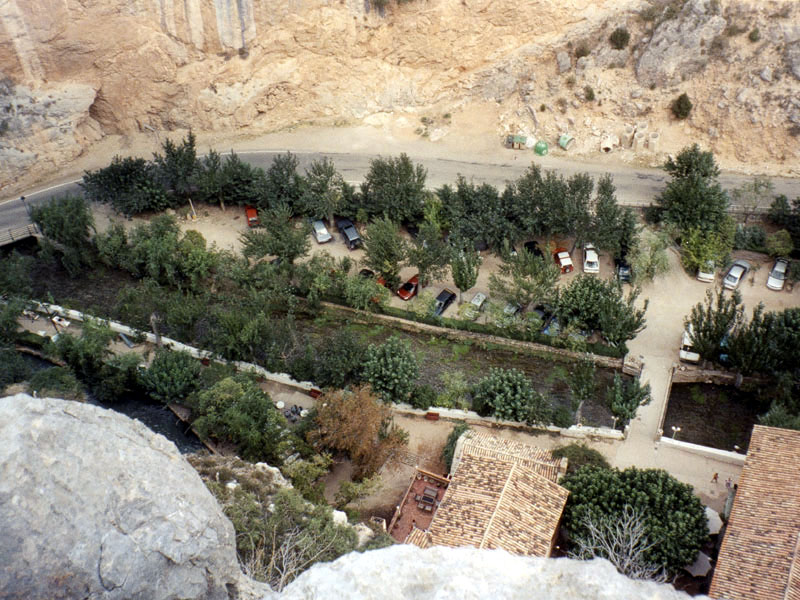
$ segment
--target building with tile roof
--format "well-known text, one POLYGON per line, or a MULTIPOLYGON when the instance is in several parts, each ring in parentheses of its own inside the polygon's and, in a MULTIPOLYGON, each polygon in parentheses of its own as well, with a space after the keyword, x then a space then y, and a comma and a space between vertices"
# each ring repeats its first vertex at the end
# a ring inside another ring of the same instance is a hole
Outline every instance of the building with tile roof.
POLYGON ((468 431, 459 441, 453 463, 453 475, 427 529, 414 527, 404 541, 424 548, 434 545, 457 547, 499 548, 518 555, 547 557, 551 553, 569 492, 556 482, 566 470, 566 459, 554 459, 551 453, 522 443, 468 431))
POLYGON ((797 472, 800 461, 800 431, 760 426, 754 426, 745 464, 739 480, 733 505, 718 558, 709 593, 712 598, 731 600, 800 600, 800 477, 797 472))

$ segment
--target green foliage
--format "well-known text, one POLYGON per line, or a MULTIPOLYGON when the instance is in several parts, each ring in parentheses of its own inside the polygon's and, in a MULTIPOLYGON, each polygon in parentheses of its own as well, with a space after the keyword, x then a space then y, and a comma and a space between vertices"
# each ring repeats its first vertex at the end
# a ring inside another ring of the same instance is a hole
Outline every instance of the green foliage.
POLYGON ((30 296, 32 292, 30 271, 33 262, 33 258, 19 254, 16 250, 12 250, 9 254, 0 257, 0 289, 4 295, 30 296))
POLYGON ((756 27, 752 29, 748 35, 748 38, 750 42, 754 43, 758 42, 761 38, 761 36, 760 31, 758 27, 756 27))
POLYGON ((345 328, 339 328, 330 335, 325 337, 320 345, 314 380, 319 386, 340 389, 360 381, 361 368, 367 348, 357 335, 345 328))
POLYGON ((285 420, 274 406, 270 398, 252 381, 245 377, 236 377, 223 379, 210 388, 201 391, 196 395, 193 410, 197 417, 193 424, 202 436, 210 436, 237 444, 239 454, 247 460, 258 461, 265 461, 273 465, 281 465, 287 451, 291 450, 291 443, 285 434, 286 430, 285 420))
POLYGON ((60 333, 57 339, 50 344, 49 352, 66 363, 81 380, 93 386, 99 379, 105 363, 112 356, 109 346, 115 335, 106 322, 87 320, 82 323, 80 338, 68 333, 60 333))
POLYGON ((434 222, 424 221, 421 226, 418 235, 407 248, 406 252, 408 264, 417 268, 421 286, 426 286, 432 281, 438 281, 444 278, 447 272, 448 263, 450 256, 450 249, 442 236, 440 229, 434 222))
POLYGON ((489 375, 483 378, 477 383, 472 392, 474 410, 483 415, 491 414, 498 419, 520 421, 531 425, 549 423, 551 415, 549 407, 541 394, 534 390, 530 381, 522 372, 515 369, 509 369, 491 368, 489 375))
POLYGON ((759 417, 759 423, 765 426, 796 430, 800 430, 800 416, 796 412, 789 409, 783 404, 778 403, 774 403, 767 412, 759 417))
POLYGON ((50 367, 50 368, 39 370, 32 374, 28 382, 28 393, 35 393, 42 397, 54 397, 79 400, 83 400, 83 390, 81 385, 71 370, 61 367, 50 367))
POLYGON ((467 431, 471 431, 471 427, 464 421, 457 421, 453 427, 447 439, 442 451, 442 459, 448 472, 451 472, 456 445, 459 438, 467 431))
POLYGON ((595 209, 592 221, 591 234, 593 243, 601 250, 608 252, 616 257, 623 256, 634 246, 637 230, 635 217, 630 209, 620 207, 617 202, 614 185, 610 175, 604 175, 598 182, 595 203, 595 209))
POLYGON ((362 310, 379 310, 387 305, 391 294, 387 288, 379 284, 375 279, 362 277, 358 275, 346 278, 344 286, 344 294, 345 300, 348 306, 362 310))
POLYGON ((11 345, 14 343, 19 329, 19 319, 26 305, 20 300, 13 299, 6 302, 0 302, 0 346, 11 345))
POLYGON ((575 364, 567 380, 573 399, 573 406, 576 411, 580 404, 593 398, 595 393, 596 384, 595 377, 596 367, 593 359, 590 354, 585 354, 578 363, 575 364))
POLYGON ((371 495, 379 490, 382 484, 381 475, 375 475, 357 482, 345 480, 341 482, 339 489, 336 493, 334 505, 338 510, 342 510, 348 505, 352 503, 357 503, 366 497, 371 495))
POLYGON ((788 198, 784 195, 780 195, 775 198, 770 207, 768 217, 773 224, 785 229, 791 234, 794 247, 800 247, 800 197, 796 198, 790 205, 788 198))
POLYGON ((612 414, 619 420, 618 424, 623 428, 630 420, 634 418, 639 407, 649 404, 651 400, 649 383, 642 386, 638 378, 624 380, 619 373, 615 373, 613 381, 606 391, 606 398, 612 414))
POLYGON ((568 458, 567 474, 571 474, 576 472, 581 468, 585 466, 593 466, 604 469, 610 469, 610 465, 604 456, 599 452, 586 446, 585 444, 572 443, 568 445, 556 448, 551 451, 554 458, 568 458))
POLYGON ((259 259, 269 255, 276 256, 292 266, 295 260, 308 254, 311 246, 308 227, 297 227, 292 218, 292 211, 288 204, 278 204, 271 210, 260 213, 260 218, 263 225, 263 230, 250 229, 241 236, 244 256, 253 259, 259 259))
POLYGON ((703 505, 690 486, 679 482, 665 471, 652 469, 646 470, 631 468, 621 471, 588 466, 566 476, 560 483, 571 492, 565 512, 564 525, 571 539, 583 537, 588 533, 585 528, 584 519, 620 518, 627 506, 633 508, 644 517, 646 536, 654 545, 645 552, 644 560, 648 563, 662 565, 673 574, 693 562, 708 536, 707 521, 703 505))
POLYGON ((789 256, 794 248, 790 233, 784 229, 775 232, 767 236, 765 243, 765 247, 769 255, 773 257, 784 256, 789 256))
POLYGON ((263 208, 267 207, 267 203, 264 198, 266 183, 266 178, 263 170, 241 160, 235 153, 231 152, 220 167, 214 158, 203 163, 204 172, 199 175, 202 187, 206 185, 207 201, 212 202, 216 200, 220 202, 227 201, 232 204, 240 206, 250 204, 255 204, 263 208))
POLYGON ((766 232, 763 227, 757 225, 747 226, 739 224, 736 228, 733 245, 734 249, 747 250, 757 252, 764 252, 766 243, 766 232))
POLYGON ((153 157, 153 165, 155 169, 155 177, 162 187, 177 200, 185 201, 191 194, 194 188, 195 177, 198 171, 198 162, 196 152, 195 137, 191 130, 178 146, 168 138, 162 145, 163 155, 155 153, 153 157))
POLYGON ((434 388, 427 384, 416 384, 411 392, 410 403, 414 408, 425 410, 436 405, 437 394, 434 388))
POLYGON ((470 289, 476 285, 480 266, 482 262, 480 254, 475 251, 462 241, 458 240, 452 240, 452 251, 450 257, 450 267, 453 281, 459 292, 459 302, 462 301, 463 292, 470 289))
POLYGON ((129 255, 128 238, 126 230, 122 224, 117 222, 113 222, 107 231, 96 234, 94 239, 96 250, 101 261, 109 267, 123 269, 129 264, 129 255))
POLYGON ((318 219, 327 218, 330 226, 334 227, 334 214, 338 212, 342 204, 343 194, 343 179, 336 169, 333 163, 329 158, 325 157, 320 161, 313 161, 306 172, 305 183, 301 202, 306 212, 313 218, 318 219))
POLYGON ((333 461, 328 454, 315 454, 308 460, 298 459, 284 465, 282 469, 284 475, 290 479, 295 489, 306 499, 313 502, 321 503, 325 502, 323 486, 320 478, 327 474, 333 461))
POLYGON ((73 278, 79 275, 84 269, 92 264, 94 255, 91 240, 91 236, 95 229, 93 216, 86 200, 78 196, 66 196, 51 200, 45 204, 31 207, 31 219, 39 228, 43 236, 43 252, 47 255, 58 256, 62 265, 73 278))
POLYGON ((440 378, 444 389, 439 395, 436 401, 436 405, 448 408, 468 409, 469 405, 468 398, 470 386, 463 372, 459 370, 449 370, 440 374, 440 378))
POLYGON ((671 111, 676 118, 682 120, 688 117, 693 107, 693 105, 687 94, 683 93, 672 102, 671 107, 671 111))
POLYGON ((491 274, 489 283, 492 294, 504 300, 518 305, 524 309, 533 302, 544 303, 551 301, 555 294, 556 284, 560 274, 559 268, 547 257, 538 257, 526 251, 522 251, 500 264, 498 272, 491 274))
MULTIPOLYGON (((800 308, 791 308, 778 312, 765 312, 762 305, 755 308, 749 322, 743 324, 739 315, 735 326, 726 340, 726 352, 731 365, 745 374, 756 372, 780 376, 783 373, 789 373, 796 379, 795 374, 800 367, 800 361, 796 349, 800 343, 800 308)), ((736 306, 741 313, 742 307, 736 306)))
POLYGON ((682 232, 687 232, 694 228, 698 228, 706 232, 721 232, 727 222, 728 196, 718 182, 719 171, 711 152, 703 152, 697 144, 681 151, 675 159, 670 158, 663 168, 672 176, 664 191, 656 199, 661 208, 663 221, 673 224, 682 232))
POLYGON ((693 329, 693 346, 700 356, 708 360, 719 360, 720 348, 724 336, 743 323, 743 309, 739 292, 735 291, 729 296, 724 295, 722 291, 718 291, 715 296, 709 289, 706 294, 705 304, 698 304, 693 307, 690 316, 686 321, 687 326, 691 325, 693 329))
POLYGON ((172 205, 163 186, 157 179, 156 167, 141 158, 122 158, 116 155, 109 166, 92 172, 88 170, 84 175, 81 185, 88 200, 101 203, 110 203, 116 212, 129 216, 148 211, 156 212, 164 210, 172 205))
POLYGON ((609 38, 611 44, 614 49, 619 50, 626 48, 630 40, 630 34, 628 30, 624 27, 617 27, 612 33, 609 38))
POLYGON ((700 267, 705 267, 710 260, 716 265, 722 265, 732 249, 729 236, 723 235, 718 232, 706 232, 698 228, 692 228, 681 238, 681 259, 685 269, 694 275, 700 267))
POLYGON ((92 384, 92 392, 97 400, 109 404, 117 401, 124 395, 137 390, 139 368, 144 359, 137 353, 127 353, 113 356, 105 362, 97 378, 92 384))
POLYGON ((196 387, 201 369, 199 362, 186 352, 163 349, 159 349, 147 370, 141 377, 142 382, 150 396, 166 404, 177 402, 184 402, 186 398, 196 387))
POLYGON ((419 375, 418 361, 409 344, 398 337, 393 336, 380 346, 372 344, 368 347, 363 367, 363 379, 370 384, 375 393, 385 402, 407 402, 419 375))
MULTIPOLYGON (((305 180, 296 172, 299 162, 296 156, 288 152, 286 154, 276 155, 266 173, 264 189, 258 204, 261 209, 270 210, 286 204, 294 213, 300 213, 303 208, 301 200, 304 192, 305 180)), ((327 165, 321 171, 328 172, 327 165)), ((314 169, 315 175, 318 170, 314 169)))
POLYGON ((594 90, 591 86, 587 85, 584 88, 584 96, 586 101, 591 102, 595 100, 595 94, 594 90))
POLYGON ((425 185, 427 170, 419 164, 415 165, 404 152, 398 158, 386 158, 380 157, 371 161, 369 170, 361 187, 363 205, 370 214, 397 222, 409 221, 416 222, 422 216, 425 197, 425 185))
POLYGON ((2 391, 9 385, 23 381, 30 375, 30 369, 20 353, 15 350, 13 346, 0 345, 0 391, 2 391))
POLYGON ((564 287, 559 290, 556 312, 564 325, 574 324, 579 327, 593 331, 598 331, 612 345, 620 344, 632 338, 644 328, 645 320, 644 316, 648 305, 646 300, 642 309, 635 308, 635 302, 639 294, 639 288, 632 289, 625 297, 621 283, 614 280, 606 280, 581 274, 564 287))
POLYGON ((364 236, 364 246, 365 256, 363 260, 364 264, 379 274, 388 284, 391 289, 396 289, 400 284, 399 273, 407 254, 407 245, 400 235, 397 224, 388 218, 384 217, 373 221, 366 229, 364 236))

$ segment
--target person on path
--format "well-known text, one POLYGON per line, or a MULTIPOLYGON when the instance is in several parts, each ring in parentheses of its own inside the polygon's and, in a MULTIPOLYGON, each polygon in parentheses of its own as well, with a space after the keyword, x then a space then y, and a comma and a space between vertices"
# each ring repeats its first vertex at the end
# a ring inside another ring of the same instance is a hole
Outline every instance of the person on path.
POLYGON ((711 480, 712 483, 718 483, 718 478, 719 474, 716 472, 715 472, 711 480))
POLYGON ((727 489, 730 489, 732 485, 732 478, 729 477, 726 481, 725 484, 727 489))

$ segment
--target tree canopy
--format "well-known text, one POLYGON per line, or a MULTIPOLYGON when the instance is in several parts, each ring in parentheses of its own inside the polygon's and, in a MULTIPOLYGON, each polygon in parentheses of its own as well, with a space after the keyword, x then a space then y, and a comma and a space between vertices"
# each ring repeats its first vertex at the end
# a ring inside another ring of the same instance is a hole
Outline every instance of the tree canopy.
POLYGON ((425 186, 427 171, 422 165, 416 164, 403 152, 399 157, 379 158, 371 160, 369 170, 361 187, 364 207, 370 215, 382 216, 396 222, 410 221, 415 223, 422 216, 425 197, 425 186))

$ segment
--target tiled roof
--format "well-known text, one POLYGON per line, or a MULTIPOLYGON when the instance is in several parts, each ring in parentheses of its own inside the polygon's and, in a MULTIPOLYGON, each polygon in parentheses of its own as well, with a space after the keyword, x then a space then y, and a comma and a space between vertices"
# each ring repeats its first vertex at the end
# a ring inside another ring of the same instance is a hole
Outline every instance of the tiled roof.
POLYGON ((753 431, 745 464, 738 484, 738 488, 709 593, 712 598, 724 598, 728 600, 800 600, 800 562, 798 558, 800 527, 800 477, 798 473, 800 462, 800 432, 756 425, 753 431))
POLYGON ((408 544, 412 544, 424 549, 430 547, 430 538, 429 534, 425 531, 421 529, 415 527, 411 531, 406 538, 404 543, 408 544))
POLYGON ((428 530, 430 544, 456 547, 501 548, 516 554, 535 556, 548 556, 569 492, 556 483, 559 462, 549 452, 519 443, 473 433, 463 443, 461 455, 451 482, 428 530))

